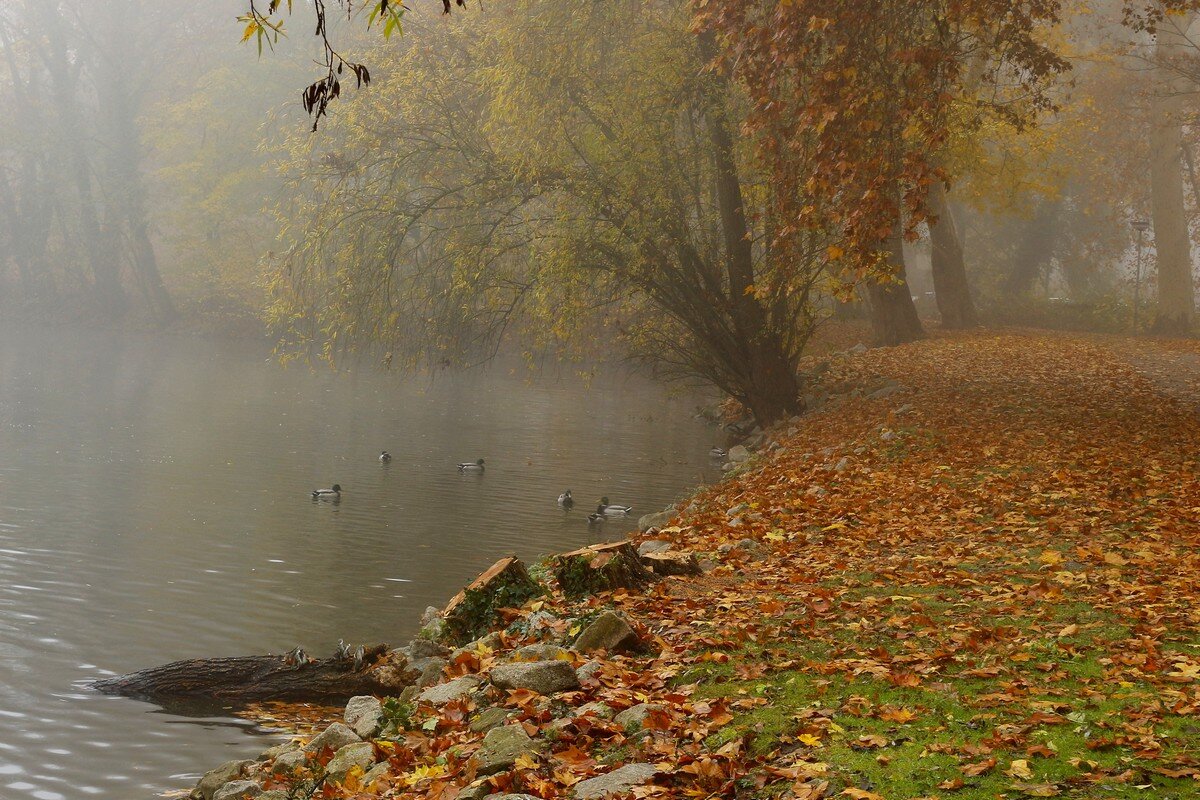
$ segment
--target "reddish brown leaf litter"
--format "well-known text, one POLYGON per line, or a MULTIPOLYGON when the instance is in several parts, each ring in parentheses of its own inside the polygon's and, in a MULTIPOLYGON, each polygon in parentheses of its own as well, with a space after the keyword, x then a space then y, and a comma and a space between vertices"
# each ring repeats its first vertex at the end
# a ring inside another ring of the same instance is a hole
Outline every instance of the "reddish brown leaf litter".
MULTIPOLYGON (((478 691, 439 707, 419 704, 396 735, 375 741, 376 759, 389 765, 364 786, 362 769, 315 787, 312 797, 452 797, 477 779, 484 733, 470 726, 491 705, 534 744, 475 790, 553 798, 586 795, 598 784, 580 784, 626 764, 650 765, 619 790, 630 796, 803 798, 1188 797, 1200 795, 1200 604, 1200 497, 1196 480, 1200 433, 1193 397, 1172 387, 1196 380, 1196 345, 1018 333, 957 336, 833 359, 823 381, 861 387, 891 378, 903 388, 877 400, 847 396, 774 432, 764 451, 730 480, 700 492, 673 525, 653 535, 716 566, 703 576, 662 578, 645 590, 615 590, 573 602, 560 593, 526 604, 507 633, 456 657, 445 677, 473 673, 484 679, 478 691), (584 677, 580 687, 545 696, 527 688, 500 690, 485 682, 490 670, 522 646, 543 640, 565 645, 605 608, 622 612, 651 646, 648 654, 608 657, 566 652, 584 677), (534 612, 549 623, 524 633, 534 612)), ((320 775, 319 763, 264 784, 293 786, 320 775)))

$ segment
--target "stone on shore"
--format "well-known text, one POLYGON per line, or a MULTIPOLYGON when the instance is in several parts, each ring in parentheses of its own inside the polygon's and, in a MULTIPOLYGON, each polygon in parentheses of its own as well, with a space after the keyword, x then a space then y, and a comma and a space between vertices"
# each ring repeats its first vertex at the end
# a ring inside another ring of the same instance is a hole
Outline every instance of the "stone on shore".
POLYGON ((508 660, 512 662, 529 662, 558 660, 571 661, 572 657, 571 652, 560 646, 545 643, 524 646, 514 651, 508 660))
POLYGON ((196 791, 203 800, 212 800, 218 789, 241 776, 245 767, 254 762, 247 760, 236 760, 224 763, 206 773, 197 784, 196 791))
POLYGON ((317 753, 326 748, 336 751, 347 745, 360 742, 361 738, 347 726, 340 722, 334 722, 309 742, 304 749, 309 753, 317 753))
POLYGON ((661 528, 667 525, 675 515, 674 510, 667 510, 660 512, 645 515, 639 518, 638 523, 639 530, 642 532, 657 528, 661 528))
POLYGON ((671 542, 663 540, 647 540, 638 545, 637 551, 639 556, 643 557, 655 553, 670 550, 672 546, 671 542))
POLYGON ((616 715, 614 719, 627 733, 635 733, 643 729, 646 718, 653 712, 663 710, 662 705, 644 703, 630 707, 616 715))
POLYGON ((478 775, 489 775, 511 768, 520 756, 534 752, 536 745, 519 723, 490 730, 485 736, 481 747, 474 755, 478 775))
POLYGON ((344 718, 345 723, 360 739, 369 739, 375 737, 381 728, 383 715, 382 706, 379 700, 373 696, 357 696, 350 699, 345 707, 344 718))
POLYGON ((304 766, 307 760, 307 754, 302 750, 297 749, 285 752, 277 756, 271 768, 271 772, 279 774, 290 774, 295 772, 304 766))
POLYGON ((644 785, 660 771, 653 764, 627 764, 609 773, 575 784, 574 795, 577 800, 598 800, 610 795, 627 793, 638 786, 644 785))
POLYGON ((466 696, 480 685, 480 679, 473 675, 465 675, 458 678, 426 689, 417 695, 418 702, 429 703, 435 705, 441 705, 466 696))
POLYGON ((375 756, 374 745, 369 742, 357 742, 345 746, 338 750, 326 767, 326 774, 334 781, 340 783, 351 769, 357 766, 365 772, 375 763, 375 756))
POLYGON ((477 733, 484 733, 503 725, 507 722, 509 714, 508 710, 501 707, 492 707, 482 711, 475 715, 469 724, 470 730, 477 733))
POLYGON ((736 464, 740 464, 746 462, 751 457, 751 453, 749 449, 742 445, 737 445, 728 451, 728 458, 731 463, 736 464))
POLYGON ((607 612, 595 620, 579 635, 574 644, 575 649, 583 654, 603 650, 614 654, 621 653, 638 652, 644 649, 644 643, 625 618, 615 612, 607 612))
POLYGON ((490 675, 493 685, 502 689, 527 689, 547 696, 557 692, 578 689, 580 685, 573 665, 569 661, 553 660, 551 661, 519 662, 500 665, 492 668, 490 675))
POLYGON ((215 792, 211 800, 248 800, 262 796, 263 788, 256 782, 249 780, 239 780, 227 783, 215 792))
POLYGON ((361 782, 362 786, 367 787, 371 786, 372 784, 390 773, 390 766, 387 762, 383 762, 376 765, 366 772, 362 777, 361 782))

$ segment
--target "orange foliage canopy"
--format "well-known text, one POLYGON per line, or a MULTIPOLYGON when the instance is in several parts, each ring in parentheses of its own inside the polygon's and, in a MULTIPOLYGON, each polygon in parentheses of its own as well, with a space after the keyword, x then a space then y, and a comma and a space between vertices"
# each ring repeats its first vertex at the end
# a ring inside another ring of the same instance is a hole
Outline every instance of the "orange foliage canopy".
POLYGON ((1048 90, 1054 77, 1068 69, 1068 62, 1039 40, 1039 33, 1059 20, 1063 4, 1058 0, 870 0, 862 3, 839 0, 734 3, 697 0, 698 27, 717 33, 723 46, 723 65, 743 83, 752 103, 747 124, 773 177, 781 247, 810 229, 838 233, 844 241, 830 256, 847 258, 846 267, 862 270, 874 262, 876 253, 901 219, 909 235, 926 217, 925 197, 931 181, 948 179, 938 159, 957 117, 951 111, 963 101, 1023 126, 1052 104, 1048 90))

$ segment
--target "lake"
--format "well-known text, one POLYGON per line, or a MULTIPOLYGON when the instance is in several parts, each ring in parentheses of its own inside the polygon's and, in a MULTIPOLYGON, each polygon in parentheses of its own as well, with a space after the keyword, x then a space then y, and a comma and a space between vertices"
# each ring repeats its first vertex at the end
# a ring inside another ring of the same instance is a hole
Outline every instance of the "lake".
POLYGON ((0 336, 0 798, 146 798, 191 785, 200 773, 228 759, 252 757, 281 737, 234 717, 182 717, 138 701, 102 696, 85 687, 90 680, 184 658, 286 651, 300 644, 311 654, 330 655, 337 642, 405 644, 425 607, 443 605, 459 587, 504 554, 528 558, 618 537, 636 526, 636 515, 657 511, 697 484, 717 479, 719 471, 706 455, 718 432, 696 418, 697 396, 670 396, 660 385, 611 367, 585 382, 568 370, 533 375, 497 365, 465 373, 418 377, 280 366, 258 345, 53 330, 0 336), (590 528, 585 519, 601 495, 635 507, 634 517, 590 528), (312 502, 308 491, 337 483, 345 488, 340 503, 312 502), (486 458, 483 474, 459 474, 456 462, 486 458), (555 498, 568 488, 580 502, 570 513, 557 508, 555 498), (390 465, 377 460, 384 448, 394 455, 390 465))

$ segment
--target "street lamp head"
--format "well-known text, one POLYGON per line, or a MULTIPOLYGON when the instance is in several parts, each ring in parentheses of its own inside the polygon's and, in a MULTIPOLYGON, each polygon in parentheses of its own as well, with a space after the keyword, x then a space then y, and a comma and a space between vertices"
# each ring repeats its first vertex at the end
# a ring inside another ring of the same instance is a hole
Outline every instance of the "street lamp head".
POLYGON ((1150 222, 1144 219, 1138 219, 1132 220, 1131 224, 1132 228, 1140 233, 1144 233, 1150 229, 1150 222))

